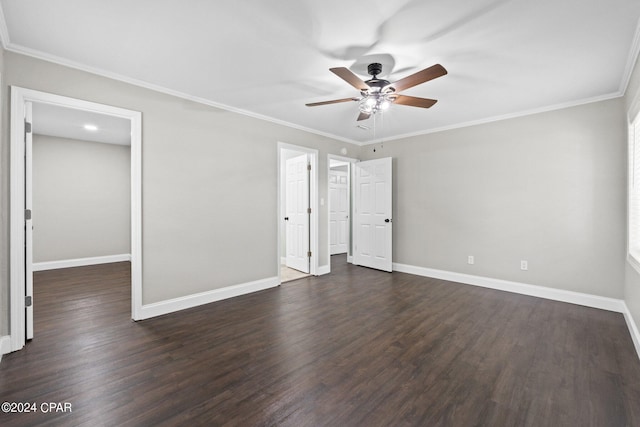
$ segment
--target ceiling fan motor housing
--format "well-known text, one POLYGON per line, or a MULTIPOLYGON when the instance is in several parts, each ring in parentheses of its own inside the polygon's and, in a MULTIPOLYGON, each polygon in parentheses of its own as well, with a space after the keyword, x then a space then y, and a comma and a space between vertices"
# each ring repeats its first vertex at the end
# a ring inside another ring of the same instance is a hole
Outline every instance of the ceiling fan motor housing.
POLYGON ((374 76, 374 78, 379 74, 381 74, 382 70, 382 65, 379 63, 372 63, 368 65, 368 74, 374 76))
POLYGON ((361 91, 364 96, 368 93, 381 92, 383 88, 387 87, 386 88, 385 92, 393 91, 393 88, 389 87, 390 83, 389 81, 382 79, 378 79, 376 76, 382 72, 382 65, 379 63, 373 63, 368 65, 368 73, 373 76, 373 78, 364 82, 369 86, 369 89, 361 91))

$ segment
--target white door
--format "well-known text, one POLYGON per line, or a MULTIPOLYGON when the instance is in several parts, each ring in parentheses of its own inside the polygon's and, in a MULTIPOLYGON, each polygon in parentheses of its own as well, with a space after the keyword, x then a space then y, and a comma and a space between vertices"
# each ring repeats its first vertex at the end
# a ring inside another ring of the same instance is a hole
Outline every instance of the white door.
POLYGON ((348 187, 347 172, 330 170, 329 175, 329 192, 330 216, 329 220, 330 232, 330 255, 347 253, 349 226, 348 216, 349 212, 348 187))
POLYGON ((359 162, 354 164, 355 177, 354 194, 354 264, 392 272, 392 158, 383 158, 375 160, 359 162))
POLYGON ((32 134, 30 129, 32 122, 32 102, 25 102, 25 109, 25 190, 25 289, 25 298, 26 322, 25 329, 26 339, 32 339, 34 335, 33 320, 33 235, 32 212, 32 134))
POLYGON ((286 266, 304 272, 309 274, 309 221, 310 217, 309 208, 309 185, 308 156, 306 154, 286 160, 286 209, 285 216, 286 238, 286 266))

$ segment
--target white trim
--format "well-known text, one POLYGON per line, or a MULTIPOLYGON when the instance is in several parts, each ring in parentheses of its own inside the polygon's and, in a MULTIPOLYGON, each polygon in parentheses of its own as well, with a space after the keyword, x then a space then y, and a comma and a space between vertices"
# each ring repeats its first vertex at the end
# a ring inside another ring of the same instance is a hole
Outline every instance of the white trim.
MULTIPOLYGON (((640 111, 636 112, 636 113, 632 118, 629 114, 637 110, 638 103, 640 102, 640 91, 637 91, 630 99, 629 107, 626 114, 627 120, 627 126, 630 128, 633 124, 633 123, 637 118, 639 114, 640 116, 640 111)), ((629 132, 627 135, 627 142, 629 142, 629 132)))
POLYGON ((267 289, 277 287, 280 283, 278 277, 272 277, 255 281, 226 287, 172 299, 150 304, 146 304, 141 307, 139 320, 146 319, 214 302, 267 289))
POLYGON ((280 259, 280 265, 286 265, 286 257, 281 256, 280 259))
POLYGON ((74 259, 63 260, 43 262, 33 263, 33 271, 40 271, 75 267, 111 263, 127 261, 131 261, 131 254, 121 254, 117 255, 113 255, 94 257, 90 257, 74 259))
POLYGON ((25 256, 23 244, 25 238, 24 219, 25 202, 24 198, 25 182, 25 166, 24 161, 25 149, 24 138, 20 137, 24 134, 24 124, 23 115, 25 100, 14 94, 15 89, 11 87, 10 134, 10 236, 10 264, 9 268, 10 276, 10 332, 12 344, 12 351, 18 350, 24 346, 25 340, 25 306, 24 302, 25 288, 25 256))
POLYGON ((639 275, 640 273, 640 264, 636 259, 635 257, 628 253, 627 256, 627 262, 639 275))
POLYGON ((329 154, 327 155, 328 159, 345 162, 346 163, 355 163, 360 162, 360 160, 356 158, 347 157, 339 155, 329 154))
POLYGON ((622 97, 625 93, 616 92, 594 97, 588 98, 542 107, 496 116, 489 117, 476 120, 414 132, 396 135, 385 138, 380 138, 363 142, 355 143, 362 146, 377 144, 382 142, 386 143, 417 136, 458 129, 485 124, 522 117, 549 112, 570 108, 592 103, 599 102, 622 97))
POLYGON ((640 332, 636 323, 635 322, 627 305, 624 302, 624 312, 623 312, 635 349, 637 354, 640 359, 640 332))
MULTIPOLYGON (((311 128, 216 102, 203 98, 191 95, 161 86, 94 67, 12 43, 6 42, 5 50, 89 73, 169 95, 243 115, 321 136, 359 146, 363 146, 385 142, 390 142, 406 138, 472 126, 562 109, 620 97, 624 95, 624 91, 619 91, 594 97, 543 107, 497 116, 436 128, 423 130, 411 133, 396 135, 390 137, 364 141, 360 141, 311 128)), ((625 70, 620 86, 627 84, 630 77, 625 70)), ((635 38, 630 56, 633 56, 636 43, 635 38)))
POLYGON ((142 258, 141 243, 142 239, 141 204, 142 197, 141 174, 142 163, 141 150, 141 124, 142 116, 140 112, 19 87, 11 86, 10 132, 10 263, 9 267, 10 277, 10 309, 12 352, 20 349, 25 345, 24 292, 25 288, 24 213, 25 202, 24 198, 25 178, 24 155, 25 151, 24 138, 24 121, 23 114, 25 103, 34 102, 49 104, 114 116, 130 120, 131 124, 131 265, 132 319, 137 320, 137 315, 142 304, 142 258))
POLYGON ((319 267, 317 271, 317 276, 325 275, 330 273, 330 265, 324 265, 319 267))
POLYGON ((12 350, 11 339, 12 338, 8 335, 4 336, 0 336, 0 363, 2 359, 2 355, 10 353, 12 350))
POLYGON ((139 312, 142 306, 142 285, 143 287, 142 264, 143 260, 142 255, 142 159, 142 116, 141 112, 129 111, 131 124, 131 140, 130 153, 131 175, 131 205, 130 209, 131 215, 131 287, 132 295, 131 302, 132 320, 139 320, 139 312))
POLYGON ((347 258, 347 263, 353 263, 353 257, 352 255, 348 255, 347 258))
POLYGON ((310 128, 293 123, 256 113, 185 93, 147 82, 83 64, 60 57, 22 46, 14 44, 9 44, 4 48, 9 51, 89 73, 105 77, 114 80, 162 93, 216 108, 236 113, 257 119, 296 129, 340 141, 353 144, 358 145, 356 141, 337 135, 310 128))
POLYGON ((625 313, 625 305, 623 300, 565 290, 546 287, 490 278, 440 270, 395 263, 393 263, 393 270, 416 275, 434 278, 493 289, 569 303, 621 313, 625 313))

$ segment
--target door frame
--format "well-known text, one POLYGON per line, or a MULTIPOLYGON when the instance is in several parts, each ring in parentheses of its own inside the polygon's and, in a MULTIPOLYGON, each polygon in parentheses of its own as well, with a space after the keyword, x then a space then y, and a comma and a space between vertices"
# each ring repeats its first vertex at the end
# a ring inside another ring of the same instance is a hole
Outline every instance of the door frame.
POLYGON ((26 259, 23 246, 26 238, 24 222, 25 202, 25 146, 24 137, 25 127, 23 114, 26 102, 51 104, 63 107, 88 111, 128 119, 131 123, 131 283, 132 320, 141 319, 142 299, 142 216, 141 214, 142 196, 141 172, 142 168, 142 127, 142 116, 140 112, 24 88, 11 85, 10 136, 10 258, 9 262, 10 274, 10 330, 11 352, 24 348, 26 327, 25 312, 25 267, 26 259))
POLYGON ((311 212, 310 217, 310 233, 309 237, 310 247, 312 254, 309 265, 311 275, 318 275, 319 257, 319 253, 318 230, 319 226, 318 189, 318 150, 282 142, 277 142, 277 217, 277 256, 276 260, 278 283, 281 283, 281 278, 280 267, 282 254, 281 247, 281 236, 283 225, 283 213, 281 208, 282 202, 282 169, 284 165, 281 160, 283 150, 290 150, 297 151, 308 154, 311 166, 310 177, 310 187, 309 196, 311 212))
MULTIPOLYGON (((342 161, 348 163, 347 185, 349 206, 349 241, 347 247, 347 263, 353 263, 353 208, 352 197, 353 191, 352 187, 353 179, 353 164, 359 162, 359 159, 329 154, 327 156, 327 193, 328 195, 330 164, 332 160, 342 161)), ((329 271, 330 273, 331 265, 330 230, 329 220, 330 208, 330 200, 327 196, 327 243, 327 251, 329 271)))

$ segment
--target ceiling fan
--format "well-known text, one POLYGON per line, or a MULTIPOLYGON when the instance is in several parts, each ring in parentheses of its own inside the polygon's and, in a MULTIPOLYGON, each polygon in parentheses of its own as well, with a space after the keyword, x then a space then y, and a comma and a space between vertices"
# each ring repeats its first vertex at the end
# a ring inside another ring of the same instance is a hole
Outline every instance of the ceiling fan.
POLYGON ((343 67, 332 68, 329 70, 360 91, 361 96, 305 104, 310 107, 353 101, 359 102, 360 113, 357 119, 359 121, 368 119, 371 115, 389 108, 392 103, 423 108, 429 108, 435 104, 437 100, 404 95, 397 93, 447 74, 447 70, 441 65, 437 64, 401 79, 393 83, 377 77, 382 71, 382 65, 378 63, 372 63, 367 66, 368 74, 373 77, 365 82, 347 68, 343 67))

